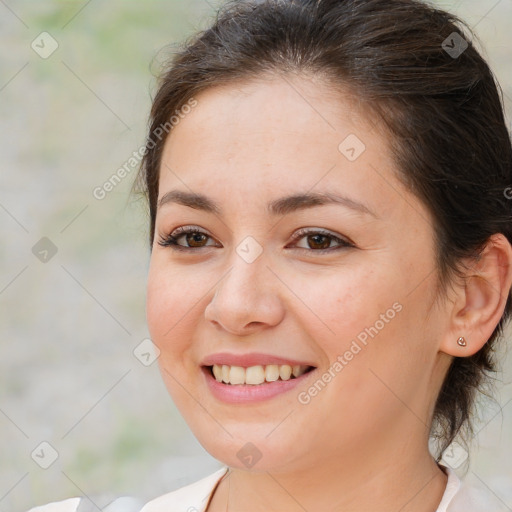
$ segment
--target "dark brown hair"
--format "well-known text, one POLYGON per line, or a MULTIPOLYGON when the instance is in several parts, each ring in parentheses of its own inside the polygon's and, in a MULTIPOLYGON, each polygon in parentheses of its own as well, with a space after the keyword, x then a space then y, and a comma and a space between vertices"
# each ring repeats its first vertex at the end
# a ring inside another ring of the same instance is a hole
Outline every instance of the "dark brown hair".
MULTIPOLYGON (((492 234, 503 233, 512 243, 511 204, 504 192, 512 183, 512 151, 510 138, 504 119, 501 91, 490 69, 473 44, 474 34, 459 18, 418 0, 270 0, 266 1, 230 1, 222 7, 209 28, 192 36, 169 61, 161 75, 152 107, 146 151, 134 189, 141 189, 149 203, 150 245, 154 237, 160 163, 165 137, 158 137, 162 127, 189 100, 207 88, 261 77, 266 74, 293 73, 320 76, 330 85, 354 92, 358 98, 383 120, 388 131, 391 149, 401 180, 426 206, 433 216, 436 239, 439 282, 444 285, 460 273, 462 259, 477 257, 492 234)), ((463 442, 475 433, 470 419, 476 396, 495 369, 494 346, 511 312, 510 292, 504 314, 488 342, 473 357, 453 358, 435 406, 431 435, 439 443, 437 460, 458 434, 463 442)))

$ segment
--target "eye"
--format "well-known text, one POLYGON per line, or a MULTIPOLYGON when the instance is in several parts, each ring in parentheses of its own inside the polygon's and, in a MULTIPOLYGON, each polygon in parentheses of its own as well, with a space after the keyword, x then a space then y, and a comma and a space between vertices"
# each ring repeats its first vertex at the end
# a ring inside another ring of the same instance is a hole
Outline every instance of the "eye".
POLYGON ((201 244, 208 238, 212 238, 209 235, 196 226, 187 226, 185 227, 179 227, 169 234, 164 236, 160 236, 158 243, 164 247, 169 247, 174 250, 193 250, 196 248, 209 247, 201 244), (192 245, 187 246, 179 244, 178 241, 185 236, 186 243, 190 244, 192 245))
MULTIPOLYGON (((296 242, 302 239, 306 239, 310 249, 302 247, 298 247, 299 250, 319 253, 330 252, 351 247, 355 247, 355 244, 347 239, 341 238, 327 231, 319 229, 309 229, 303 228, 295 233, 292 242, 296 242), (335 247, 330 247, 333 241, 339 245, 335 247)), ((169 247, 174 250, 191 251, 207 247, 212 247, 212 245, 203 245, 211 236, 196 226, 177 227, 170 235, 160 236, 158 243, 164 247, 169 247), (177 242, 183 237, 187 245, 182 245, 177 242)))
MULTIPOLYGON (((294 242, 303 238, 306 239, 306 243, 317 253, 331 252, 335 250, 345 249, 351 247, 355 247, 355 244, 347 239, 343 239, 325 230, 313 229, 308 229, 304 228, 295 233, 293 240, 294 242), (332 240, 339 244, 337 247, 330 247, 332 240)), ((307 248, 299 247, 300 250, 305 250, 308 252, 313 252, 307 248)))

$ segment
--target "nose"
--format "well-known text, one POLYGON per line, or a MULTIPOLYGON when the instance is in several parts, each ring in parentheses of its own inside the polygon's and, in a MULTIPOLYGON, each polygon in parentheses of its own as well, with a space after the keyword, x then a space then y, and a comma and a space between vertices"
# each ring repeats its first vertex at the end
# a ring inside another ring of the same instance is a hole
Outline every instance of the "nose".
POLYGON ((232 334, 240 336, 248 335, 260 330, 278 325, 283 320, 285 309, 281 295, 283 284, 268 267, 265 258, 261 257, 249 264, 236 254, 233 264, 217 284, 213 298, 205 309, 205 318, 216 326, 232 334))

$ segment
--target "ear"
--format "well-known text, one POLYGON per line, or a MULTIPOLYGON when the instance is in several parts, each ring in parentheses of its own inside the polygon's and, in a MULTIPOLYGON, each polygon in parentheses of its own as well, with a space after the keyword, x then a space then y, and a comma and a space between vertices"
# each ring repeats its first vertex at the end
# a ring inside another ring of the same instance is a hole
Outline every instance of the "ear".
POLYGON ((480 256, 470 264, 465 276, 464 283, 455 287, 455 299, 452 304, 451 318, 449 320, 449 327, 443 337, 439 350, 456 357, 464 357, 473 355, 481 349, 489 339, 501 318, 512 286, 512 248, 506 237, 499 233, 491 236, 480 256), (466 340, 466 346, 461 346, 456 342, 460 336, 466 340))

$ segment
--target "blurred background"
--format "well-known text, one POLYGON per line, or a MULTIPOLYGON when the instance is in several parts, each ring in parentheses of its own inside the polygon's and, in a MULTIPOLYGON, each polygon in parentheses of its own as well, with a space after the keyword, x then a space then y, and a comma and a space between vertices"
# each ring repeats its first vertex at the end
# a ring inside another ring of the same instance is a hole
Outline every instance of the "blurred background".
MULTIPOLYGON (((129 194, 138 166, 132 155, 144 144, 147 117, 162 49, 207 26, 220 2, 209 0, 121 1, 117 0, 57 1, 0 0, 0 508, 0 512, 24 511, 35 505, 82 495, 94 496, 100 510, 116 496, 131 495, 142 503, 209 474, 222 466, 198 444, 165 391, 157 366, 146 353, 145 287, 149 258, 145 204, 129 194), (113 189, 101 194, 98 189, 123 165, 127 175, 113 189)), ((481 408, 481 418, 466 479, 486 485, 512 509, 512 355, 502 353, 503 371, 496 385, 494 401, 481 408)), ((512 0, 468 0, 434 2, 466 20, 481 38, 488 59, 503 89, 510 128, 512 101, 512 0)), ((450 455, 454 467, 461 472, 464 453, 456 450, 450 455)))

